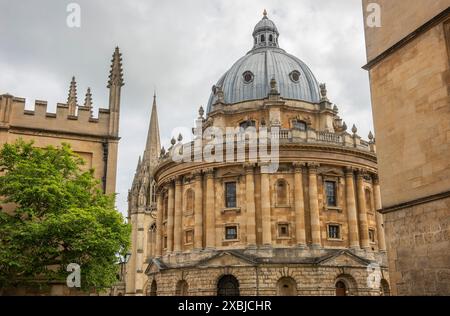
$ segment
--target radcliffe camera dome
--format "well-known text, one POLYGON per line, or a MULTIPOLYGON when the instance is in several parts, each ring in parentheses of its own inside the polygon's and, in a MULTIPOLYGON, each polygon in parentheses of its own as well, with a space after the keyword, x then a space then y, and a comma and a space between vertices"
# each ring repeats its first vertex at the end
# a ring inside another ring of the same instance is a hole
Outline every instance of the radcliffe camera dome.
POLYGON ((253 49, 240 59, 224 74, 213 88, 208 104, 208 113, 212 110, 212 106, 219 100, 218 92, 223 91, 223 102, 227 104, 233 104, 245 101, 265 99, 270 91, 270 82, 273 77, 277 81, 279 93, 282 98, 309 102, 314 103, 318 103, 320 99, 319 85, 314 75, 305 63, 296 57, 286 53, 283 49, 279 48, 278 41, 279 34, 276 25, 268 18, 265 10, 262 20, 257 23, 253 31, 254 44, 253 49))

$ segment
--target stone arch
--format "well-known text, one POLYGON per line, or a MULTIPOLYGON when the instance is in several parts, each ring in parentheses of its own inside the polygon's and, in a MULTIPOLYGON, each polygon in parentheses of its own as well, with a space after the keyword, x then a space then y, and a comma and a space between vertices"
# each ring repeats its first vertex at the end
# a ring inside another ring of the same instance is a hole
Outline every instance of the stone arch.
POLYGON ((157 283, 155 279, 153 279, 150 287, 149 296, 157 296, 157 283))
POLYGON ((239 286, 239 282, 235 276, 230 274, 225 274, 227 275, 223 275, 218 279, 217 286, 217 296, 239 296, 240 294, 239 286))
POLYGON ((297 288, 297 282, 291 277, 281 277, 277 282, 277 296, 296 296, 298 295, 297 288))
POLYGON ((175 294, 177 296, 188 296, 189 286, 186 280, 179 280, 176 285, 176 289, 175 294))
POLYGON ((335 295, 338 296, 353 296, 357 295, 357 283, 356 281, 351 275, 347 274, 340 274, 335 280, 334 286, 335 290, 335 295))
POLYGON ((289 192, 289 185, 288 181, 283 178, 279 178, 275 183, 275 197, 276 205, 279 206, 288 206, 290 205, 289 192))
POLYGON ((391 295, 390 288, 388 281, 386 279, 382 279, 380 282, 380 295, 385 296, 389 296, 391 295))

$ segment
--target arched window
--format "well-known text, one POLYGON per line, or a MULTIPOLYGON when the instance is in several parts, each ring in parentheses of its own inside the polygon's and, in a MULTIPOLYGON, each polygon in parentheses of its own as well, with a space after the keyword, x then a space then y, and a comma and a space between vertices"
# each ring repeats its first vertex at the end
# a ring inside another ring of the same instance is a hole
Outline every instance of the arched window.
POLYGON ((336 296, 347 296, 347 288, 346 284, 342 281, 338 281, 336 284, 336 296))
POLYGON ((263 35, 265 34, 261 35, 261 43, 264 43, 265 41, 265 35, 263 35))
POLYGON ((176 286, 176 291, 175 295, 178 296, 187 296, 188 294, 188 283, 184 280, 179 280, 176 286))
POLYGON ((241 127, 239 128, 247 129, 249 127, 254 127, 256 126, 256 122, 253 120, 247 120, 242 122, 241 122, 239 126, 241 127))
POLYGON ((150 291, 150 296, 157 296, 157 284, 155 280, 153 280, 151 284, 150 291))
POLYGON ((269 35, 269 42, 273 42, 273 35, 269 35))
POLYGON ((288 197, 288 187, 287 182, 283 179, 279 179, 276 183, 276 190, 277 198, 276 196, 277 205, 280 206, 286 206, 289 204, 288 197))
POLYGON ((239 296, 239 283, 237 279, 232 275, 224 275, 219 279, 217 287, 217 295, 220 296, 239 296))
POLYGON ((277 285, 277 296, 297 296, 297 284, 295 280, 293 278, 289 277, 283 277, 278 280, 277 285))
POLYGON ((385 296, 390 296, 390 289, 389 284, 386 279, 382 279, 380 283, 380 295, 385 296))
POLYGON ((185 211, 189 213, 193 212, 194 208, 194 201, 195 197, 194 196, 194 192, 192 189, 188 189, 185 194, 185 211))
POLYGON ((372 195, 370 189, 366 188, 365 191, 365 197, 366 207, 366 211, 371 212, 372 210, 372 195))
POLYGON ((302 131, 306 131, 307 129, 307 125, 304 121, 298 120, 294 120, 293 123, 293 127, 294 129, 302 131))

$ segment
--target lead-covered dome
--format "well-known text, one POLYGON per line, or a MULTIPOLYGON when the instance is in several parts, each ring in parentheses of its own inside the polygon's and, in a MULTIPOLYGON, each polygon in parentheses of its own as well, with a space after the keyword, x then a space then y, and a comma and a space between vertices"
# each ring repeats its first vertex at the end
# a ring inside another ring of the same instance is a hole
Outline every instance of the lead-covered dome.
POLYGON ((232 104, 241 102, 266 98, 270 91, 270 82, 273 77, 277 81, 279 93, 282 98, 305 101, 315 103, 319 102, 319 84, 311 71, 306 64, 299 59, 287 53, 278 47, 278 38, 279 34, 276 25, 268 17, 265 11, 264 16, 255 27, 253 34, 254 40, 254 44, 253 49, 235 63, 220 79, 214 87, 208 103, 208 112, 212 111, 212 105, 215 104, 219 97, 219 91, 223 92, 223 102, 227 104, 232 104))

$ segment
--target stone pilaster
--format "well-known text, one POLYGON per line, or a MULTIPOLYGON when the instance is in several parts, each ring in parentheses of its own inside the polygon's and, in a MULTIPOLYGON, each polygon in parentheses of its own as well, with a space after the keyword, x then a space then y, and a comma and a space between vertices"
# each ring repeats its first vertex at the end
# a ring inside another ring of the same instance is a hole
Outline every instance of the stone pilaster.
POLYGON ((215 248, 215 236, 216 232, 215 225, 215 196, 214 175, 214 171, 215 170, 211 169, 204 170, 206 178, 206 208, 205 212, 206 230, 206 248, 211 249, 215 248))
POLYGON ((316 248, 321 248, 321 235, 320 218, 318 198, 317 177, 317 171, 319 164, 310 163, 308 164, 309 174, 309 198, 310 212, 311 228, 312 242, 312 246, 316 248))
POLYGON ((174 252, 181 252, 182 248, 182 230, 183 232, 182 225, 182 178, 177 176, 175 183, 175 200, 174 223, 174 252))
POLYGON ((175 203, 174 198, 174 185, 173 180, 169 182, 168 189, 168 207, 167 228, 167 253, 171 253, 173 251, 174 239, 174 207, 175 203))
POLYGON ((346 168, 345 171, 346 195, 347 216, 348 220, 349 242, 350 248, 356 249, 360 249, 359 236, 358 222, 356 204, 355 196, 354 177, 353 168, 346 168))
POLYGON ((195 206, 194 215, 194 249, 199 250, 203 248, 203 183, 202 174, 199 170, 199 172, 195 173, 195 203, 194 208, 195 206))
POLYGON ((378 242, 378 246, 380 251, 386 251, 386 244, 385 237, 384 224, 383 215, 378 211, 382 209, 381 195, 380 188, 379 179, 377 175, 376 174, 373 178, 373 187, 374 197, 376 216, 377 230, 378 242))
POLYGON ((162 255, 162 241, 163 235, 162 237, 163 231, 163 195, 161 191, 160 191, 157 196, 157 206, 156 231, 156 235, 155 256, 157 257, 161 257, 162 255))
POLYGON ((305 165, 304 163, 293 163, 294 171, 294 186, 295 194, 294 192, 295 205, 295 222, 296 242, 299 247, 305 247, 306 245, 305 217, 304 209, 305 209, 304 201, 303 182, 303 173, 305 165))
POLYGON ((254 182, 254 164, 245 164, 244 167, 246 174, 246 222, 247 242, 248 246, 256 246, 256 214, 255 205, 254 182))
POLYGON ((357 185, 358 201, 359 213, 360 235, 360 241, 362 249, 370 249, 370 244, 368 228, 368 221, 367 216, 366 203, 364 189, 364 170, 358 170, 357 177, 357 185))
POLYGON ((270 191, 270 181, 268 172, 266 164, 260 167, 261 173, 261 204, 262 226, 262 244, 269 247, 272 243, 271 230, 271 214, 270 191))

